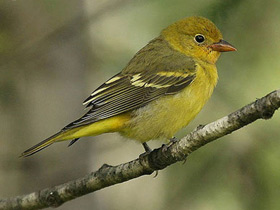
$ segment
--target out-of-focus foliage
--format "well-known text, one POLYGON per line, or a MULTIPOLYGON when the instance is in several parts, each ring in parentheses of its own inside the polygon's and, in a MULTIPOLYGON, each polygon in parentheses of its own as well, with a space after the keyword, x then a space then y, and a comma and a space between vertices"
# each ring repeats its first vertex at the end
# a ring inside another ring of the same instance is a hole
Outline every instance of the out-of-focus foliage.
MULTIPOLYGON (((27 159, 17 159, 18 155, 25 149, 52 134, 83 113, 82 101, 101 83, 122 69, 133 55, 150 40, 159 34, 160 30, 174 21, 187 16, 198 15, 208 17, 220 28, 226 40, 233 44, 239 50, 234 53, 224 53, 217 64, 220 79, 213 96, 201 113, 187 128, 178 133, 179 137, 194 129, 197 125, 208 123, 229 113, 275 89, 280 89, 280 61, 279 57, 280 47, 280 0, 201 0, 195 1, 185 0, 119 1, 76 0, 60 1, 40 0, 18 1, 1 1, 0 6, 0 126, 1 137, 0 158, 0 197, 6 197, 26 193, 65 182, 77 178, 97 169, 104 163, 117 164, 136 158, 144 150, 136 142, 123 140, 117 134, 109 134, 98 137, 85 138, 93 141, 80 141, 68 149, 65 143, 59 143, 27 159)), ((259 121, 200 149, 190 156, 185 164, 176 164, 160 172, 157 177, 147 176, 91 194, 67 203, 58 209, 157 209, 230 209, 279 209, 280 183, 280 133, 279 128, 280 114, 276 113, 273 119, 266 121, 259 121)), ((161 142, 151 142, 151 146, 160 146, 161 142)))

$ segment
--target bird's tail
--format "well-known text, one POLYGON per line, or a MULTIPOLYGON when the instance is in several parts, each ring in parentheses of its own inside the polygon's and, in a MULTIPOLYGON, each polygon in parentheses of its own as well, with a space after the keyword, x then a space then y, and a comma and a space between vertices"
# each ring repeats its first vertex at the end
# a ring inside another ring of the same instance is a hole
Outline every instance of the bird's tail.
MULTIPOLYGON (((56 142, 68 140, 72 140, 69 146, 76 142, 79 137, 86 136, 89 134, 89 132, 82 132, 76 136, 75 137, 76 132, 81 131, 83 131, 83 129, 89 127, 87 126, 83 126, 85 127, 80 127, 69 129, 63 129, 57 133, 42 141, 23 152, 20 156, 21 157, 27 157, 32 155, 42 150, 47 147, 56 142)), ((90 133, 92 135, 94 135, 94 133, 90 133)))
POLYGON ((62 133, 62 131, 59 132, 48 138, 42 141, 28 149, 21 154, 20 157, 27 157, 32 155, 40 151, 49 146, 58 140, 62 133))
POLYGON ((130 119, 130 114, 128 113, 124 113, 126 114, 119 115, 106 119, 102 120, 86 125, 78 127, 63 129, 59 132, 48 138, 37 144, 25 151, 19 156, 22 157, 27 157, 36 153, 56 142, 68 140, 72 140, 69 145, 69 146, 76 142, 80 137, 89 136, 94 136, 99 135, 103 133, 114 132, 120 131, 128 120, 130 119))

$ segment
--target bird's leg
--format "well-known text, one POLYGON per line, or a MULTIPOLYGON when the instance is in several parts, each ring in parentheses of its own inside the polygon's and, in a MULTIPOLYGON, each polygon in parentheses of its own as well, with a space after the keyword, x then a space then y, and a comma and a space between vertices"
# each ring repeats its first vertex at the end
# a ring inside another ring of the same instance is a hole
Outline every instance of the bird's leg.
POLYGON ((144 153, 150 153, 152 150, 151 149, 145 141, 144 143, 142 143, 143 146, 146 152, 144 153))
POLYGON ((142 157, 149 154, 152 150, 147 144, 145 141, 144 143, 142 143, 143 146, 145 150, 145 152, 139 155, 139 158, 143 158, 142 157))
MULTIPOLYGON (((152 150, 145 141, 144 143, 142 143, 143 146, 145 150, 145 153, 142 154, 138 157, 140 158, 144 156, 145 155, 149 154, 152 150)), ((158 169, 157 171, 156 169, 155 174, 153 178, 157 177, 158 173, 158 169)))

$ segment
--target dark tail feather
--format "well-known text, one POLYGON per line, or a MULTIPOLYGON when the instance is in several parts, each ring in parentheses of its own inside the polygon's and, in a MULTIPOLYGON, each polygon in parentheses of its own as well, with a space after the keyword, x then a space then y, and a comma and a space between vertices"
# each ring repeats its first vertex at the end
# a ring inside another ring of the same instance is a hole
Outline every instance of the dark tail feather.
POLYGON ((81 138, 77 138, 72 140, 71 141, 68 146, 69 148, 71 146, 81 138))
POLYGON ((44 149, 52 144, 56 141, 58 136, 63 132, 61 131, 48 138, 44 140, 30 148, 23 152, 19 157, 27 157, 32 155, 44 149))

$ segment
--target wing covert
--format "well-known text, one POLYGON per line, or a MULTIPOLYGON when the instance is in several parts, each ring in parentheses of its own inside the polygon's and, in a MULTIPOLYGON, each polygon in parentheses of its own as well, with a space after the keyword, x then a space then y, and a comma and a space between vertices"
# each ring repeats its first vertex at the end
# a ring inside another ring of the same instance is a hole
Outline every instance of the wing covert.
POLYGON ((123 75, 120 73, 116 75, 107 81, 98 88, 85 100, 83 104, 92 108, 84 116, 65 127, 65 129, 77 127, 98 121, 145 106, 150 102, 164 95, 176 94, 191 83, 195 77, 195 72, 171 72, 161 71, 154 74, 140 73, 132 75, 123 75))

